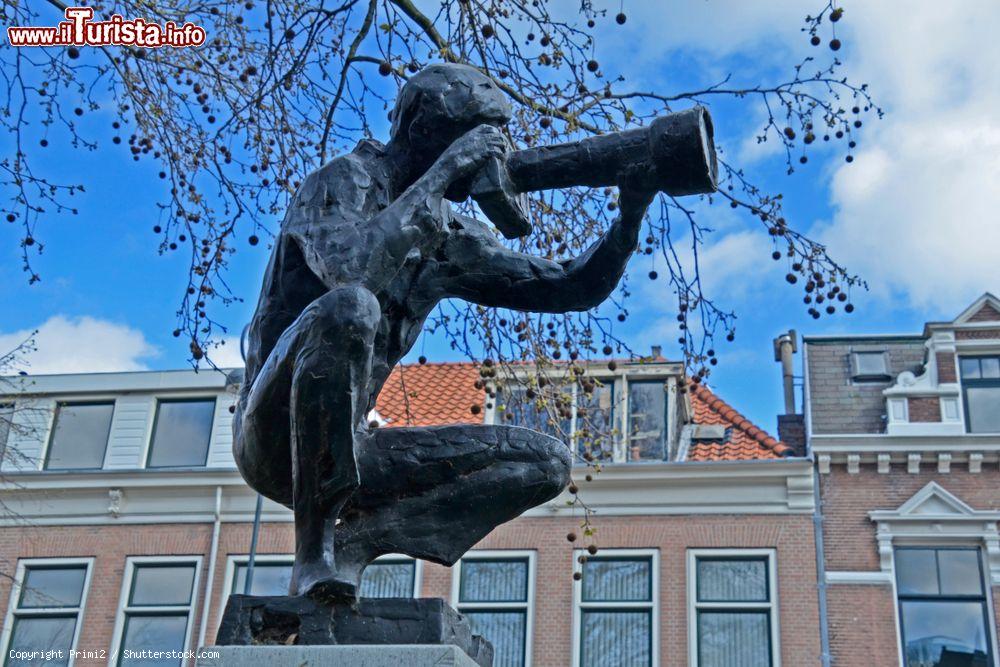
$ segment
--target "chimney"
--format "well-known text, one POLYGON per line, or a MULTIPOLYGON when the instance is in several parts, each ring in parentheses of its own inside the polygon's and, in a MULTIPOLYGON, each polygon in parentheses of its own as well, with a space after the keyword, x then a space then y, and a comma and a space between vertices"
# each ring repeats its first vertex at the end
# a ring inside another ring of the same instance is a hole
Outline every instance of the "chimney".
POLYGON ((795 403, 793 355, 797 350, 797 335, 794 328, 774 339, 773 344, 774 348, 775 360, 781 363, 782 371, 784 402, 784 414, 789 415, 796 414, 795 403))
POLYGON ((662 357, 662 347, 659 345, 651 345, 651 356, 655 359, 662 357))

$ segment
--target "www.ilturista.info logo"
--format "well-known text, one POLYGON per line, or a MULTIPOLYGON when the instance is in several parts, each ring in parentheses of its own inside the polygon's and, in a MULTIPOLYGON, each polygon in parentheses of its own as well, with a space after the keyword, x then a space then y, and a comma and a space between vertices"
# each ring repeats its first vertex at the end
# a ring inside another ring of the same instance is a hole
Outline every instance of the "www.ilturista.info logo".
POLYGON ((93 21, 94 11, 92 7, 67 7, 64 12, 66 20, 53 27, 10 26, 6 29, 10 44, 16 47, 43 46, 127 46, 151 48, 168 47, 198 47, 206 41, 206 29, 189 22, 179 26, 173 20, 161 25, 139 18, 128 20, 116 14, 106 21, 93 21))

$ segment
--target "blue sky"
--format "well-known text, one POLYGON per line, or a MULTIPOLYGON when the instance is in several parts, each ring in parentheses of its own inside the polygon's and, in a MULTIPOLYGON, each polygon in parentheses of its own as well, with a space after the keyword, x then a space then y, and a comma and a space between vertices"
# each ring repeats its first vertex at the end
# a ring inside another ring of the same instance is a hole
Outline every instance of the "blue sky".
MULTIPOLYGON (((839 149, 813 152, 806 168, 786 177, 781 155, 752 141, 762 122, 762 110, 752 99, 711 108, 725 149, 771 190, 784 192, 788 219, 828 243, 834 255, 871 282, 872 292, 855 294, 856 313, 813 321, 804 311, 799 290, 783 281, 785 269, 770 260, 771 243, 759 223, 719 205, 705 211, 712 232, 701 257, 711 296, 739 314, 736 343, 718 346, 720 361, 711 384, 728 401, 769 430, 781 405, 779 371, 772 357, 771 338, 792 326, 803 334, 919 331, 926 320, 950 319, 985 290, 1000 291, 997 251, 1000 243, 1000 39, 1000 5, 990 0, 947 3, 913 2, 902 13, 892 4, 848 0, 840 34, 847 75, 869 83, 887 118, 866 123, 854 164, 847 166, 839 149)), ((86 180, 87 193, 78 196, 79 216, 47 216, 39 233, 47 245, 36 265, 44 280, 29 287, 20 269, 17 229, 0 224, 1 348, 6 349, 33 329, 40 329, 39 349, 30 359, 32 373, 184 368, 187 347, 170 336, 186 272, 182 257, 159 257, 153 232, 162 186, 153 163, 133 163, 126 148, 106 148, 97 153, 67 149, 54 140, 45 159, 55 180, 86 180)), ((821 4, 788 0, 748 4, 734 0, 624 3, 630 21, 620 28, 610 20, 602 22, 597 56, 605 70, 626 72, 636 88, 670 91, 713 82, 730 72, 737 83, 778 81, 804 53, 828 57, 825 47, 813 49, 799 30, 803 13, 821 4)), ((667 357, 678 357, 672 302, 664 281, 648 282, 649 257, 637 257, 630 266, 636 296, 624 337, 640 351, 660 343, 667 357)), ((230 284, 247 300, 217 314, 236 332, 250 317, 268 252, 264 246, 242 248, 234 257, 230 284)), ((434 361, 456 358, 440 340, 418 343, 434 361)), ((94 114, 95 127, 107 127, 112 118, 94 114)), ((219 361, 238 359, 232 344, 219 361)), ((9 138, 0 138, 0 151, 10 151, 9 138)))

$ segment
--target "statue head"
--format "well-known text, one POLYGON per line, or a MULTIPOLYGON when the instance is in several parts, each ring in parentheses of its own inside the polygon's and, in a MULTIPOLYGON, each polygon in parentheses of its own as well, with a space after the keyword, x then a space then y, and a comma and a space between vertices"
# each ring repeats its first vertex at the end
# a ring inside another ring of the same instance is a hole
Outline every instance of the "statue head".
POLYGON ((506 96, 491 79, 473 67, 457 64, 437 64, 426 67, 411 77, 401 90, 391 116, 392 120, 391 138, 393 142, 402 142, 409 147, 426 153, 429 158, 434 159, 449 145, 466 132, 481 124, 503 125, 511 119, 512 111, 506 96))

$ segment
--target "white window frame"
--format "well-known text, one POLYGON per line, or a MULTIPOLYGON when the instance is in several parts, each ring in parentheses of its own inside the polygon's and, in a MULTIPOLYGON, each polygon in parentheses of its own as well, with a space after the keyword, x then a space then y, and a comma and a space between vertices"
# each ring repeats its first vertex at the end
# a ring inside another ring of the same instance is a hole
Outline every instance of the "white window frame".
POLYGON ((201 391, 189 392, 181 392, 150 396, 153 403, 151 412, 146 425, 146 433, 142 455, 139 461, 139 469, 158 471, 197 469, 207 468, 209 459, 216 440, 216 424, 219 417, 220 403, 220 394, 201 391), (206 463, 199 466, 175 467, 159 466, 151 467, 149 463, 153 453, 155 430, 159 414, 159 410, 162 403, 180 402, 194 402, 201 400, 211 400, 215 403, 206 454, 206 463))
MULTIPOLYGON (((220 600, 219 613, 220 618, 226 607, 236 575, 237 567, 247 565, 249 561, 249 554, 229 554, 227 558, 223 582, 224 586, 220 600)), ((415 562, 414 575, 413 598, 419 597, 423 572, 423 561, 401 554, 389 554, 378 557, 375 562, 406 560, 415 562)), ((255 564, 286 564, 290 565, 294 563, 294 554, 256 554, 255 559, 255 564)))
POLYGON ((199 585, 201 572, 202 556, 192 556, 134 556, 126 558, 126 564, 116 617, 109 658, 109 665, 114 666, 120 664, 123 637, 126 617, 129 612, 151 609, 161 612, 176 612, 187 611, 187 624, 183 650, 190 650, 191 636, 193 631, 195 611, 201 590, 199 585), (184 565, 193 564, 195 568, 191 597, 188 605, 147 607, 141 606, 129 607, 128 602, 131 592, 136 566, 151 565, 184 565))
MULTIPOLYGON (((72 558, 33 558, 19 559, 9 595, 8 609, 0 636, 0 664, 6 661, 13 630, 15 618, 27 569, 31 567, 42 567, 49 568, 85 566, 85 577, 79 606, 76 610, 77 618, 71 645, 74 650, 78 647, 93 570, 94 557, 74 557, 72 558)), ((44 616, 57 612, 61 615, 67 614, 71 608, 33 608, 27 616, 44 616)), ((68 658, 68 665, 73 666, 75 659, 71 652, 68 658)))
POLYGON ((602 549, 592 557, 583 549, 573 550, 573 572, 582 574, 583 568, 579 557, 584 555, 595 560, 603 558, 649 558, 651 562, 651 600, 638 602, 582 602, 582 579, 573 581, 572 666, 579 667, 581 659, 582 611, 588 608, 629 608, 642 610, 651 609, 651 667, 659 667, 659 638, 660 612, 659 563, 660 555, 658 549, 602 549))
POLYGON ((687 569, 686 573, 688 608, 688 666, 699 667, 698 647, 699 643, 697 618, 699 610, 711 609, 718 610, 767 610, 770 616, 771 667, 781 667, 781 657, 777 564, 777 551, 772 548, 699 548, 687 550, 687 569), (697 563, 700 558, 760 559, 765 558, 767 562, 768 590, 769 602, 699 602, 697 598, 697 563))
POLYGON ((45 472, 63 473, 84 472, 92 472, 105 469, 112 445, 112 435, 114 431, 116 413, 118 409, 117 397, 113 396, 81 397, 55 400, 49 421, 47 434, 43 444, 39 462, 39 469, 45 472), (54 440, 56 424, 62 407, 70 407, 78 405, 108 405, 112 405, 112 413, 107 436, 105 442, 104 455, 98 468, 85 468, 49 469, 48 464, 54 440))
POLYGON ((536 575, 536 550, 469 550, 452 569, 452 576, 450 600, 453 607, 459 612, 483 610, 525 610, 525 633, 524 666, 531 667, 532 661, 536 575), (528 570, 527 597, 526 602, 460 602, 461 571, 463 562, 471 561, 522 560, 527 559, 528 570))
MULTIPOLYGON (((668 460, 677 453, 670 448, 676 445, 672 437, 672 426, 678 418, 675 399, 677 388, 677 376, 658 369, 644 373, 641 369, 630 369, 624 371, 620 370, 615 373, 595 371, 589 375, 612 390, 612 425, 615 435, 612 445, 612 458, 602 463, 636 463, 629 460, 628 429, 631 410, 629 403, 629 382, 662 382, 666 396, 664 422, 666 455, 668 460)), ((569 387, 572 398, 572 414, 570 420, 570 435, 575 459, 578 386, 574 383, 569 387)), ((485 422, 497 425, 510 424, 502 418, 504 413, 494 407, 487 410, 485 422)), ((502 388, 505 383, 519 384, 517 378, 500 380, 497 383, 497 399, 488 402, 492 404, 500 402, 502 388)))

